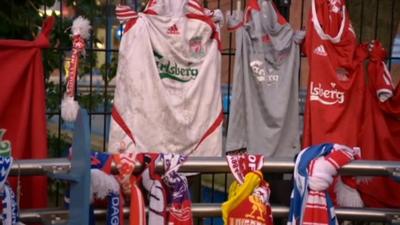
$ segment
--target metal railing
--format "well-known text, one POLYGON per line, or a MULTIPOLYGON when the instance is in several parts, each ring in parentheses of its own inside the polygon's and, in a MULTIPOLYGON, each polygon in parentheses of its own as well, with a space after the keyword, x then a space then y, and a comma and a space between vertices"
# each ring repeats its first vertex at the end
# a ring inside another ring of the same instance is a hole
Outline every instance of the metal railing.
MULTIPOLYGON (((53 174, 67 171, 71 169, 71 164, 67 158, 58 158, 54 159, 34 160, 16 160, 11 170, 11 175, 19 175, 24 176, 53 174)), ((351 175, 391 176, 398 180, 400 168, 400 162, 384 161, 372 161, 356 160, 346 165, 340 170, 340 174, 351 175)), ((337 216, 341 219, 371 221, 382 221, 394 223, 400 221, 400 209, 353 208, 338 208, 336 211, 337 216)), ((188 159, 180 168, 180 172, 221 173, 225 173, 229 172, 229 168, 225 159, 220 157, 194 157, 188 159)), ((25 210, 21 212, 21 220, 25 222, 41 222, 46 221, 51 224, 56 224, 68 218, 68 211, 64 209, 52 208, 54 209, 25 210)), ((221 203, 194 203, 192 207, 192 212, 195 217, 216 217, 221 216, 221 203)), ((291 160, 285 159, 270 159, 265 161, 262 170, 265 172, 271 172, 284 173, 293 171, 294 164, 291 160)), ((278 206, 272 205, 272 211, 274 218, 283 218, 287 217, 289 209, 287 206, 278 206)), ((105 217, 106 213, 106 209, 96 209, 95 212, 96 217, 101 218, 105 217)), ((135 172, 140 171, 143 166, 137 163, 135 167, 135 172)), ((157 170, 162 172, 162 164, 157 164, 157 170)), ((129 208, 125 207, 124 212, 127 217, 129 208)))
MULTIPOLYGON (((400 209, 354 208, 339 208, 335 210, 336 214, 340 219, 360 221, 381 221, 395 223, 400 219, 400 209)), ((26 210, 21 213, 21 220, 25 222, 41 222, 45 220, 49 221, 53 224, 67 220, 68 216, 68 210, 55 208, 54 209, 36 210, 26 210)), ((216 217, 221 216, 221 205, 218 203, 194 203, 192 206, 192 212, 194 217, 216 217)), ((274 218, 287 218, 289 210, 289 208, 284 206, 272 206, 272 213, 274 218)), ((93 211, 97 219, 101 219, 105 218, 108 209, 97 209, 93 211)), ((130 209, 128 207, 124 207, 124 215, 127 219, 128 217, 130 209)))
MULTIPOLYGON (((400 162, 392 161, 380 161, 360 160, 356 160, 340 168, 340 174, 344 175, 375 176, 393 176, 398 177, 400 172, 400 162)), ((15 160, 12 167, 10 174, 15 176, 19 174, 23 176, 40 175, 44 175, 50 171, 55 173, 59 171, 65 171, 70 169, 70 161, 66 158, 52 158, 54 159, 32 160, 15 160)), ((180 168, 180 172, 216 173, 229 173, 230 170, 225 159, 221 157, 192 157, 185 162, 180 168)), ((263 162, 262 172, 283 173, 293 172, 294 162, 289 159, 269 159, 263 162)), ((134 172, 141 171, 142 166, 137 162, 134 172)), ((159 172, 162 172, 163 164, 157 164, 156 167, 159 172)))

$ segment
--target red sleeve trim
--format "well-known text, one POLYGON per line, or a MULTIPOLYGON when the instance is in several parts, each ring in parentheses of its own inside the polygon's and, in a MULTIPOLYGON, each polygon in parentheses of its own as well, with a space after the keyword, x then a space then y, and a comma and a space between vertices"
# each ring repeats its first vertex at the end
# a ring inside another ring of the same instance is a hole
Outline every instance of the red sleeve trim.
POLYGON ((201 11, 199 12, 203 12, 204 8, 199 5, 198 2, 194 1, 189 1, 188 4, 189 6, 195 8, 195 9, 201 11), (194 2, 196 3, 193 3, 194 2))
POLYGON ((113 105, 112 110, 112 117, 115 121, 120 127, 130 138, 134 144, 136 144, 135 139, 133 134, 121 116, 116 108, 113 105))
POLYGON ((158 13, 151 9, 148 9, 144 11, 145 14, 154 15, 158 15, 158 13))
POLYGON ((200 140, 192 152, 193 152, 200 146, 203 141, 215 131, 216 131, 219 126, 223 123, 224 117, 223 111, 221 111, 221 112, 217 117, 213 123, 204 134, 201 138, 200 140))
POLYGON ((124 31, 125 34, 127 32, 135 25, 138 18, 133 18, 129 20, 128 21, 125 26, 124 31))
POLYGON ((249 0, 248 5, 247 3, 247 8, 251 10, 253 10, 260 11, 261 9, 257 1, 258 0, 249 0))

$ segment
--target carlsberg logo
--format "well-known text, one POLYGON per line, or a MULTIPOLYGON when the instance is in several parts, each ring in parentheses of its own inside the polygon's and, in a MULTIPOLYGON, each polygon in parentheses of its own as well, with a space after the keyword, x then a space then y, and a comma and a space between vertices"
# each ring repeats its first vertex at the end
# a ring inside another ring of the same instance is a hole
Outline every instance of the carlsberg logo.
POLYGON ((322 84, 320 83, 317 85, 312 82, 311 81, 310 88, 310 100, 313 101, 318 101, 323 104, 326 105, 333 105, 337 103, 340 104, 344 103, 345 99, 345 97, 344 92, 342 92, 336 89, 336 83, 331 83, 331 89, 326 89, 322 88, 322 84))
POLYGON ((160 77, 162 79, 166 78, 175 80, 181 82, 188 82, 188 81, 196 79, 196 78, 198 74, 198 69, 193 68, 189 67, 182 67, 180 66, 176 63, 170 61, 170 60, 166 59, 161 55, 156 52, 154 52, 154 54, 156 62, 157 67, 159 71, 160 77))

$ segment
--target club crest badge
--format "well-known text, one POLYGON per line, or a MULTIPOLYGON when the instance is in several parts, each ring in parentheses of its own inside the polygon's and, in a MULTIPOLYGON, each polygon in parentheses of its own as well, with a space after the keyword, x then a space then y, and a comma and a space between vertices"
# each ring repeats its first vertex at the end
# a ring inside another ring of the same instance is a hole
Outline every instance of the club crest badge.
POLYGON ((204 55, 205 57, 205 51, 204 47, 202 43, 202 38, 199 36, 197 36, 190 39, 189 44, 189 48, 191 56, 195 58, 202 58, 204 55))

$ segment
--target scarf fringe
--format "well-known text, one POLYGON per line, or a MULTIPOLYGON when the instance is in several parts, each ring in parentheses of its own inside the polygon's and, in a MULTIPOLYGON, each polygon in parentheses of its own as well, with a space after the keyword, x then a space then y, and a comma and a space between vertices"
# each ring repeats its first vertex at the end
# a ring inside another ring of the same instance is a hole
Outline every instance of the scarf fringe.
POLYGON ((358 191, 355 189, 345 184, 339 176, 338 178, 334 189, 336 194, 336 198, 338 205, 345 207, 364 207, 364 204, 358 191))

